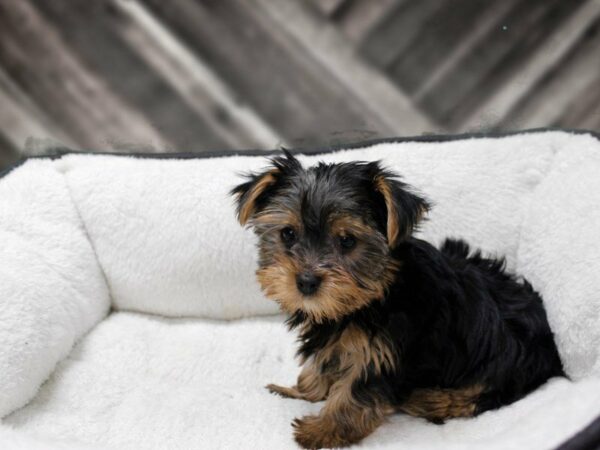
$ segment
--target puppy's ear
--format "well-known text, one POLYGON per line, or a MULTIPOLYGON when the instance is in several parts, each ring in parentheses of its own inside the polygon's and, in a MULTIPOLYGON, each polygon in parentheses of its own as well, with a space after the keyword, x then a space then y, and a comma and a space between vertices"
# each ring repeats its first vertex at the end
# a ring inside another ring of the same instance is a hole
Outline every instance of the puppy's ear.
POLYGON ((275 157, 271 161, 272 165, 260 173, 250 173, 246 175, 248 181, 235 187, 230 193, 236 197, 237 205, 237 216, 241 225, 246 225, 250 218, 258 212, 278 183, 293 172, 297 170, 301 170, 301 166, 299 162, 291 153, 284 149, 284 156, 275 157))
POLYGON ((418 224, 430 208, 430 203, 424 198, 412 192, 410 186, 400 181, 398 175, 390 171, 381 168, 380 163, 371 163, 371 170, 372 181, 375 191, 381 196, 385 208, 386 226, 386 231, 388 244, 392 249, 400 242, 409 237, 416 228, 418 224))

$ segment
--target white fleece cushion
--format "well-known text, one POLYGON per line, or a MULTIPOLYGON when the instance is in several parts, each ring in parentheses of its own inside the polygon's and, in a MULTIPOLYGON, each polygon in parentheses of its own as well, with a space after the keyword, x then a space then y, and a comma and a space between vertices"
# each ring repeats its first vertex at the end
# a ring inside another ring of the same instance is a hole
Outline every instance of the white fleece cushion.
POLYGON ((52 372, 57 362, 65 357, 78 339, 105 316, 110 304, 108 292, 91 247, 73 204, 63 177, 57 172, 49 161, 32 160, 4 177, 0 183, 0 417, 25 404, 35 395, 39 386, 52 372))
MULTIPOLYGON (((91 155, 71 155, 56 163, 64 173, 107 278, 115 308, 172 316, 190 316, 220 318, 237 318, 248 315, 273 313, 278 310, 273 304, 264 300, 255 278, 255 250, 253 236, 241 228, 235 219, 233 201, 226 193, 235 183, 236 172, 246 168, 247 161, 233 158, 182 160, 163 160, 91 155)), ((252 165, 258 167, 265 162, 255 157, 252 165)))
MULTIPOLYGON (((86 155, 69 155, 56 163, 65 174, 109 284, 114 308, 172 316, 191 316, 229 319, 277 312, 275 304, 265 301, 253 274, 256 263, 255 238, 250 230, 243 231, 235 219, 233 201, 228 192, 241 181, 240 172, 264 168, 268 163, 266 158, 246 157, 181 160, 144 159, 129 157, 86 155)), ((423 227, 423 235, 436 244, 447 236, 466 237, 474 246, 507 256, 509 267, 514 268, 521 223, 532 193, 546 173, 558 148, 580 138, 557 132, 515 135, 500 139, 473 139, 436 143, 390 143, 318 156, 299 157, 306 167, 319 161, 383 160, 384 164, 402 174, 405 180, 426 194, 436 205, 423 227)))
MULTIPOLYGON (((6 423, 23 432, 120 449, 250 449, 277 450, 298 448, 292 439, 292 418, 317 412, 323 405, 273 396, 263 387, 269 382, 292 385, 299 371, 295 359, 295 336, 287 331, 281 317, 248 319, 229 323, 194 319, 164 319, 128 313, 116 313, 105 320, 76 347, 33 401, 26 407, 8 417, 6 423)), ((445 450, 508 449, 550 449, 574 433, 600 412, 600 378, 590 378, 576 383, 556 378, 521 401, 496 411, 488 412, 474 419, 452 420, 441 426, 403 415, 395 415, 356 448, 445 450)))
MULTIPOLYGON (((109 288, 114 308, 193 318, 177 320, 126 313, 113 314, 85 337, 28 405, 6 417, 0 428, 0 448, 24 448, 29 443, 64 448, 63 439, 80 448, 90 443, 111 448, 294 448, 289 423, 293 417, 319 410, 319 406, 272 396, 261 387, 268 382, 292 384, 298 371, 293 360, 295 336, 285 330, 280 317, 221 322, 197 317, 233 318, 274 312, 275 306, 263 298, 254 279, 255 259, 254 236, 237 225, 227 191, 240 181, 235 172, 265 166, 263 158, 243 157, 202 160, 143 160, 125 157, 72 155, 56 161, 30 161, 0 180, 0 416, 26 404, 74 343, 104 316, 109 305, 109 288)), ((442 427, 399 415, 363 442, 363 448, 475 449, 552 448, 600 414, 600 243, 597 239, 600 221, 600 142, 591 136, 548 131, 496 139, 471 139, 440 143, 379 144, 375 147, 301 159, 307 164, 320 160, 381 159, 430 197, 436 205, 421 235, 436 243, 447 235, 462 236, 483 249, 507 255, 510 266, 527 276, 542 293, 565 367, 574 381, 554 380, 518 403, 470 420, 452 420, 442 427)))
POLYGON ((600 377, 600 151, 597 140, 589 138, 579 138, 558 153, 547 176, 536 190, 522 228, 519 251, 519 272, 528 278, 542 295, 548 315, 566 371, 575 380, 593 374, 600 377))

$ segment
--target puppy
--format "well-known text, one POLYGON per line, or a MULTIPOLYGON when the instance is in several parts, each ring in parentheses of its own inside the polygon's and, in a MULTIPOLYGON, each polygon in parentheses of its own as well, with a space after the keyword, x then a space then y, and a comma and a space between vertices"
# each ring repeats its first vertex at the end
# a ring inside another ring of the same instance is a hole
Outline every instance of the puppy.
POLYGON ((466 242, 448 239, 439 249, 411 235, 431 205, 377 162, 322 164, 306 169, 287 151, 284 156, 272 158, 272 166, 262 173, 248 175, 248 181, 233 189, 240 224, 251 226, 259 237, 258 279, 266 296, 278 302, 291 329, 299 329, 301 372, 294 387, 266 386, 272 393, 313 402, 326 401, 320 413, 293 420, 295 440, 305 448, 342 447, 358 442, 383 423, 387 415, 400 411, 438 423, 453 417, 469 417, 516 401, 552 377, 564 374, 541 299, 528 282, 504 271, 504 261, 483 257, 479 251, 471 252, 466 242))

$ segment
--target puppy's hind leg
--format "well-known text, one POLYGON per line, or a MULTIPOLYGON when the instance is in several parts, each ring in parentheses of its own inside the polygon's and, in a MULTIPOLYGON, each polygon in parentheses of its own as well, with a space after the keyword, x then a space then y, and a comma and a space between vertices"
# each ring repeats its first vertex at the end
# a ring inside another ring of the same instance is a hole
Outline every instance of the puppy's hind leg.
POLYGON ((405 402, 399 408, 399 410, 410 415, 424 418, 432 422, 440 424, 447 419, 459 417, 472 417, 478 413, 478 402, 484 390, 483 385, 475 385, 458 389, 417 389, 413 391, 405 402))

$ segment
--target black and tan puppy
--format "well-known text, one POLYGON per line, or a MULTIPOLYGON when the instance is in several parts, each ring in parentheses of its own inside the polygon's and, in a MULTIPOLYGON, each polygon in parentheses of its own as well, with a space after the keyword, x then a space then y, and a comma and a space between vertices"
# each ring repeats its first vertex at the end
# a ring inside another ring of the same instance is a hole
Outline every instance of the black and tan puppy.
POLYGON ((288 326, 300 329, 300 354, 303 366, 295 387, 267 386, 273 393, 314 402, 326 400, 320 414, 293 420, 295 440, 305 448, 339 447, 358 442, 381 425, 387 415, 399 411, 438 422, 454 417, 468 417, 518 400, 550 378, 564 373, 540 297, 529 284, 504 271, 504 261, 485 258, 462 241, 447 240, 440 250, 411 235, 430 204, 377 162, 322 164, 306 169, 290 154, 272 159, 272 167, 263 173, 249 175, 249 181, 234 188, 238 203, 238 217, 242 225, 251 225, 259 238, 259 267, 256 274, 265 293, 289 315, 288 326))

